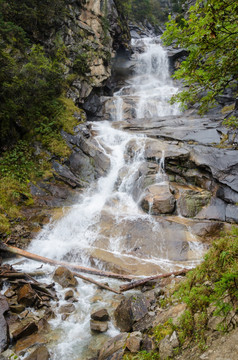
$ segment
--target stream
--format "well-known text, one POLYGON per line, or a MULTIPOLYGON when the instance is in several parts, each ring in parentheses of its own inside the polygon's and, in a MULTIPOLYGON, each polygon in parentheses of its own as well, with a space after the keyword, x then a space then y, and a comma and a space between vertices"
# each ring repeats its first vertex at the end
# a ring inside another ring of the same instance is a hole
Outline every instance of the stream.
MULTIPOLYGON (((133 57, 135 64, 134 73, 127 81, 125 86, 115 93, 106 104, 110 109, 110 119, 91 123, 93 135, 98 145, 109 159, 111 165, 107 175, 98 179, 82 194, 78 195, 77 202, 69 208, 65 209, 64 214, 59 220, 49 223, 32 242, 28 250, 42 256, 77 263, 81 265, 141 276, 151 275, 171 271, 185 267, 192 267, 199 262, 204 251, 204 246, 191 231, 189 224, 180 214, 160 216, 153 215, 150 207, 146 213, 140 205, 145 194, 146 182, 150 178, 150 184, 165 188, 169 186, 169 179, 165 171, 164 160, 166 145, 161 150, 161 155, 151 164, 145 157, 147 146, 147 136, 131 131, 123 130, 120 125, 131 114, 140 122, 162 116, 179 115, 180 111, 177 105, 169 105, 168 101, 172 95, 178 91, 171 79, 169 73, 168 59, 165 51, 160 44, 159 38, 143 38, 138 40, 133 40, 132 45, 135 50, 133 57)), ((106 307, 112 315, 114 307, 120 302, 121 297, 103 290, 98 290, 96 286, 86 283, 78 279, 76 311, 62 322, 60 313, 50 323, 52 329, 48 346, 54 360, 84 360, 92 356, 106 339, 119 333, 111 320, 107 333, 92 336, 90 329, 90 314, 95 310, 106 307)), ((119 280, 93 278, 106 283, 115 288, 122 284, 119 280)), ((59 306, 65 304, 64 297, 65 290, 56 284, 56 289, 59 296, 59 306)), ((39 265, 28 260, 21 268, 34 271, 39 265)), ((54 269, 44 264, 44 272, 51 274, 54 269)), ((45 277, 41 281, 50 282, 52 278, 45 277)))

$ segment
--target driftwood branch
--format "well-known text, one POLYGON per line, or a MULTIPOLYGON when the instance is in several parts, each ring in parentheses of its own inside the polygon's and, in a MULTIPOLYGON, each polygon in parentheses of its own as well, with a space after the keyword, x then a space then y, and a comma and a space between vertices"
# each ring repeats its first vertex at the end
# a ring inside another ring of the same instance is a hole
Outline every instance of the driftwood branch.
POLYGON ((158 279, 165 278, 169 277, 173 275, 175 276, 182 275, 186 274, 187 272, 191 270, 192 269, 183 269, 181 270, 172 272, 164 274, 157 275, 145 278, 140 280, 134 281, 131 282, 120 286, 120 290, 121 292, 129 290, 137 287, 146 283, 146 282, 158 279))
POLYGON ((0 244, 0 250, 7 251, 14 254, 22 256, 26 258, 45 263, 52 265, 57 265, 64 266, 70 269, 81 272, 88 273, 101 276, 106 277, 116 278, 124 280, 131 280, 136 277, 128 275, 117 274, 110 272, 96 269, 92 268, 88 268, 75 264, 67 263, 69 262, 59 261, 40 256, 12 246, 1 243, 0 244))

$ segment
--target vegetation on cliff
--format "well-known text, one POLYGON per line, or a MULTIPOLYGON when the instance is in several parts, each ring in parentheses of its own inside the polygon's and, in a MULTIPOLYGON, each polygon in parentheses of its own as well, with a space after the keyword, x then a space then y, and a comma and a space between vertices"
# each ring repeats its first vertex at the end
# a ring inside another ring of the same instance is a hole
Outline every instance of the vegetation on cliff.
POLYGON ((238 32, 237 28, 238 14, 238 4, 231 0, 211 0, 205 1, 197 0, 194 6, 190 7, 189 12, 185 15, 180 15, 170 20, 167 24, 167 29, 163 35, 163 38, 166 45, 172 44, 178 47, 183 47, 189 50, 189 56, 175 73, 174 78, 183 80, 184 90, 173 97, 173 101, 180 101, 185 107, 192 104, 199 102, 201 114, 206 111, 216 102, 217 96, 223 94, 228 87, 237 92, 237 81, 238 55, 237 40, 238 32))
POLYGON ((168 17, 171 12, 181 12, 183 9, 186 2, 185 0, 159 1, 161 0, 117 0, 117 2, 121 4, 126 15, 131 21, 140 22, 144 23, 146 21, 150 22, 154 26, 161 24, 168 20, 168 17))
MULTIPOLYGON (((67 99, 64 95, 72 79, 72 75, 65 77, 65 68, 67 61, 67 54, 64 44, 55 36, 52 45, 47 47, 47 41, 52 31, 56 34, 66 13, 66 2, 62 0, 58 1, 15 1, 0 0, 0 95, 1 99, 0 108, 0 148, 1 152, 0 163, 0 233, 8 233, 12 219, 19 218, 21 205, 31 205, 33 201, 27 185, 30 181, 34 181, 38 176, 50 175, 47 151, 60 159, 68 155, 70 151, 60 134, 61 129, 71 133, 78 121, 73 115, 81 111, 74 105, 72 100, 67 99), (40 156, 36 155, 33 145, 35 141, 39 141, 45 150, 40 156)), ((76 73, 82 70, 74 69, 76 73)))

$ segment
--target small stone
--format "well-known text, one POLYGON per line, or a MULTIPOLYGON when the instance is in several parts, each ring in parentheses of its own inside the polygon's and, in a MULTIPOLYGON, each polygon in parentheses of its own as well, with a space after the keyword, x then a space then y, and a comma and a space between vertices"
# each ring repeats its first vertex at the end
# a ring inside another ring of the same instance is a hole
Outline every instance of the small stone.
POLYGON ((60 314, 64 314, 64 313, 68 314, 74 312, 75 310, 76 309, 74 304, 65 304, 67 305, 62 305, 59 309, 58 313, 60 314))
POLYGON ((10 298, 16 295, 16 292, 11 288, 10 288, 6 290, 4 294, 5 297, 10 298))
POLYGON ((29 313, 29 311, 27 310, 23 310, 25 311, 22 311, 19 315, 21 319, 25 318, 29 313))
POLYGON ((100 332, 104 332, 108 330, 108 322, 106 321, 98 321, 91 319, 90 322, 90 327, 92 331, 100 332))
POLYGON ((70 297, 67 301, 70 303, 74 303, 79 302, 77 301, 79 300, 74 297, 70 297))
POLYGON ((55 271, 54 276, 53 274, 53 279, 63 287, 65 288, 68 287, 74 287, 77 285, 77 281, 75 277, 73 275, 71 271, 66 268, 62 266, 59 266, 55 271))
POLYGON ((149 352, 155 349, 156 346, 155 345, 154 341, 147 335, 145 335, 142 342, 142 349, 147 351, 148 352, 149 352))
POLYGON ((73 290, 68 290, 65 294, 64 298, 65 300, 69 300, 70 298, 74 297, 74 293, 73 290))
POLYGON ((103 300, 102 296, 96 295, 91 299, 92 303, 95 303, 103 300))
POLYGON ((159 345, 159 350, 160 358, 161 360, 165 360, 173 356, 173 348, 171 344, 169 339, 169 335, 168 335, 163 339, 162 339, 159 345))
POLYGON ((62 321, 64 321, 68 318, 69 314, 62 314, 61 317, 62 321))
POLYGON ((35 322, 30 322, 25 325, 20 325, 12 334, 13 340, 15 340, 15 341, 24 337, 28 336, 32 334, 38 330, 38 328, 35 322))
POLYGON ((25 309, 25 305, 21 304, 13 304, 15 305, 10 305, 10 310, 14 313, 18 314, 22 313, 25 309))
POLYGON ((177 336, 176 331, 174 331, 171 336, 170 338, 170 342, 173 348, 175 348, 179 346, 179 342, 177 336))
POLYGON ((27 306, 31 306, 35 303, 36 297, 36 293, 32 288, 30 284, 25 284, 19 289, 18 294, 18 303, 27 306))
POLYGON ((207 325, 208 329, 214 330, 214 331, 218 330, 219 325, 221 324, 224 319, 224 318, 217 316, 212 316, 209 320, 207 325))
POLYGON ((25 360, 48 360, 50 357, 49 353, 46 347, 44 346, 40 346, 40 347, 36 349, 33 353, 28 356, 25 360))
POLYGON ((15 349, 16 353, 21 355, 25 355, 27 349, 31 348, 36 345, 38 346, 42 344, 45 344, 47 341, 43 336, 37 333, 35 333, 22 339, 20 339, 16 342, 15 349))
POLYGON ((132 332, 128 338, 127 337, 126 345, 127 349, 132 353, 136 353, 140 350, 140 346, 142 341, 142 336, 141 332, 137 331, 139 332, 132 332))
POLYGON ((91 314, 91 319, 98 321, 108 321, 110 318, 107 310, 106 309, 102 309, 100 310, 99 310, 91 314))

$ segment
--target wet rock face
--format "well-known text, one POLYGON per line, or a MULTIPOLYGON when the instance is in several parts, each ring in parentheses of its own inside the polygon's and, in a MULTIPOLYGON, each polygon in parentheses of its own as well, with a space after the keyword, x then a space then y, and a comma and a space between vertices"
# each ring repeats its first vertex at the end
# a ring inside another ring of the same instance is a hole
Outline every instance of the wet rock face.
MULTIPOLYGON (((133 119, 119 123, 123 128, 145 134, 149 137, 146 141, 145 150, 145 156, 148 162, 154 162, 162 157, 162 152, 164 152, 165 171, 170 181, 180 185, 194 185, 208 191, 204 191, 193 189, 185 191, 179 191, 180 194, 176 196, 177 202, 178 213, 185 217, 196 217, 199 219, 224 221, 238 223, 238 209, 237 205, 238 199, 238 186, 237 181, 238 177, 237 150, 231 148, 234 144, 229 142, 229 137, 226 143, 221 143, 223 138, 227 136, 228 131, 222 124, 222 118, 206 117, 200 118, 194 115, 185 114, 176 116, 166 116, 156 119, 155 118, 138 121, 133 119)), ((151 208, 153 201, 153 196, 149 195, 143 205, 143 210, 148 211, 149 205, 151 208)), ((133 143, 128 149, 128 154, 137 147, 133 143)))

